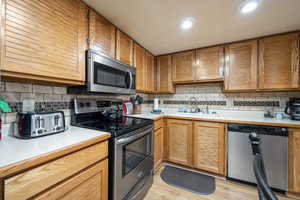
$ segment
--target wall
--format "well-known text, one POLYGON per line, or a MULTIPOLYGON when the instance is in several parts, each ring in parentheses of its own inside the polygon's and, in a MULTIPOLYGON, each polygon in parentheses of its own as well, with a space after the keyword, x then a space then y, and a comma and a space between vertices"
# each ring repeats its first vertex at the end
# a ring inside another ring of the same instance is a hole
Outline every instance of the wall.
MULTIPOLYGON (((12 113, 1 114, 1 118, 3 123, 6 128, 11 128, 7 126, 10 126, 16 119, 16 112, 22 112, 23 105, 23 101, 30 100, 35 100, 35 111, 44 111, 63 110, 65 114, 67 122, 68 123, 70 119, 70 110, 72 107, 72 98, 90 98, 107 99, 109 98, 126 100, 130 98, 130 96, 122 95, 124 96, 114 96, 92 95, 75 95, 67 94, 67 88, 47 85, 41 85, 24 83, 8 82, 1 82, 0 89, 0 97, 4 98, 9 104, 12 109, 12 113)), ((149 95, 145 94, 138 94, 143 97, 145 101, 149 101, 149 95)))
POLYGON ((161 103, 161 108, 173 108, 177 109, 181 107, 190 108, 190 97, 196 97, 198 105, 201 107, 209 106, 210 109, 242 110, 250 110, 263 111, 267 108, 273 108, 276 112, 284 110, 286 103, 290 97, 300 97, 300 92, 265 92, 243 93, 224 93, 222 83, 209 83, 205 84, 201 83, 196 85, 176 85, 176 94, 169 94, 155 95, 155 97, 159 98, 161 103))

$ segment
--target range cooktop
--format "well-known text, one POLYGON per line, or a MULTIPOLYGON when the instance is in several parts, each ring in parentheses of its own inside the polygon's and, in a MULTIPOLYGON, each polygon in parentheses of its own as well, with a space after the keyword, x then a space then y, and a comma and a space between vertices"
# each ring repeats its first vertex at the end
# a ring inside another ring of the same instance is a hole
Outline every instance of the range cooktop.
POLYGON ((153 120, 149 119, 136 118, 132 117, 126 117, 124 116, 117 119, 111 120, 104 119, 102 118, 91 120, 81 122, 74 124, 73 125, 91 129, 109 132, 112 134, 112 137, 117 137, 125 134, 143 127, 153 124, 153 120))

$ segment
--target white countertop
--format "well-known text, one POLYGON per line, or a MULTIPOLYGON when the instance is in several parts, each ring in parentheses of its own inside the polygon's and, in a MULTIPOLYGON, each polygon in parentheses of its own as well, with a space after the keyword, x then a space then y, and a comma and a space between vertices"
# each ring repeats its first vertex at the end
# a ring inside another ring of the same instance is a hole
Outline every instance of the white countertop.
POLYGON ((23 161, 29 159, 56 151, 72 145, 78 144, 85 141, 89 140, 102 135, 106 135, 110 133, 104 132, 71 126, 70 126, 68 130, 62 133, 55 134, 47 136, 30 139, 20 139, 10 136, 4 136, 0 141, 0 168, 8 165, 23 161))
POLYGON ((247 123, 256 123, 254 122, 261 123, 271 123, 275 125, 278 124, 284 124, 295 125, 300 126, 300 121, 298 121, 287 119, 282 119, 268 118, 264 118, 263 113, 264 112, 254 111, 231 111, 227 110, 225 111, 217 111, 216 110, 217 114, 211 114, 193 113, 189 113, 169 112, 165 112, 162 114, 155 114, 147 113, 135 115, 129 115, 129 116, 155 120, 156 119, 160 117, 166 116, 192 118, 190 119, 197 118, 201 119, 226 121, 234 122, 234 121, 247 123))

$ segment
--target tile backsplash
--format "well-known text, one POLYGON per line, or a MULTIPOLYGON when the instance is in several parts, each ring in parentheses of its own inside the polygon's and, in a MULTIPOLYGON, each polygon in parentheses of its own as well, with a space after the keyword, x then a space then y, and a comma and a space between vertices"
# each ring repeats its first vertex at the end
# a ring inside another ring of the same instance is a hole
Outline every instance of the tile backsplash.
POLYGON ((167 94, 155 95, 156 98, 159 98, 160 102, 160 107, 165 108, 189 108, 191 100, 194 96, 196 99, 196 103, 201 107, 209 106, 210 109, 239 110, 248 110, 263 111, 267 108, 272 108, 277 112, 285 110, 284 109, 287 101, 292 97, 300 97, 300 91, 282 92, 263 92, 241 93, 223 93, 223 83, 202 83, 201 84, 191 85, 176 85, 176 94, 167 94))
MULTIPOLYGON (((210 109, 239 110, 250 110, 262 111, 268 108, 274 108, 274 111, 283 111, 287 102, 290 97, 300 97, 300 91, 284 92, 266 92, 244 93, 224 93, 222 83, 201 83, 203 84, 189 85, 176 85, 176 94, 164 94, 156 95, 140 94, 145 100, 141 110, 148 111, 153 108, 153 100, 155 97, 160 99, 160 108, 172 108, 176 109, 184 107, 189 109, 192 96, 196 98, 196 103, 201 107, 209 106, 210 109)), ((12 108, 13 113, 2 115, 3 123, 10 123, 15 120, 16 112, 22 111, 23 100, 35 100, 35 110, 40 111, 63 110, 65 111, 67 117, 69 117, 70 109, 72 106, 71 100, 76 97, 85 98, 101 98, 106 99, 108 98, 127 99, 131 96, 114 96, 92 95, 77 95, 67 94, 67 88, 47 85, 42 85, 11 82, 1 82, 0 91, 0 96, 7 100, 12 108)))
MULTIPOLYGON (((88 98, 111 99, 118 99, 127 100, 132 96, 126 95, 119 96, 95 95, 75 95, 67 93, 67 87, 61 87, 46 85, 41 85, 24 83, 10 82, 1 82, 0 89, 0 97, 4 98, 9 104, 13 112, 4 114, 1 115, 3 123, 8 124, 14 122, 16 118, 16 112, 21 112, 22 110, 24 100, 34 100, 34 106, 36 111, 43 111, 64 110, 66 118, 70 118, 70 110, 72 106, 72 99, 77 98, 88 98)), ((144 101, 148 101, 154 98, 150 96, 152 95, 142 94, 138 94, 146 100, 144 101)))

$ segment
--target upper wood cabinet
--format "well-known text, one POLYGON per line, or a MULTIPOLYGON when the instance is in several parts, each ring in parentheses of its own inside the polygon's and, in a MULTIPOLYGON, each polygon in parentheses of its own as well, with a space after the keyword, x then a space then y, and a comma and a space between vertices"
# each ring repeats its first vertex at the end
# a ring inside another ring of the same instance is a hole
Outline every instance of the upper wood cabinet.
POLYGON ((259 40, 259 89, 267 90, 280 89, 288 89, 299 88, 299 33, 292 33, 294 34, 289 34, 270 37, 262 38, 264 39, 259 40))
POLYGON ((136 68, 136 89, 139 91, 144 91, 145 89, 146 80, 145 82, 146 61, 145 54, 145 49, 139 45, 135 43, 134 44, 134 65, 136 68))
POLYGON ((145 86, 144 90, 145 92, 149 92, 151 93, 155 91, 155 62, 154 57, 150 52, 146 51, 146 56, 145 54, 146 60, 145 68, 146 66, 145 72, 145 76, 144 74, 145 80, 145 86))
POLYGON ((226 152, 225 147, 226 149, 225 136, 225 128, 223 123, 199 122, 194 122, 194 167, 200 169, 211 172, 221 175, 225 176, 226 172, 225 168, 226 164, 225 160, 226 156, 226 152))
POLYGON ((191 166, 193 161, 193 144, 192 146, 193 138, 193 123, 192 121, 184 120, 173 120, 173 119, 167 121, 167 159, 172 162, 184 165, 191 166))
POLYGON ((165 56, 160 56, 156 57, 156 67, 157 75, 156 73, 157 79, 156 92, 159 93, 174 93, 175 91, 175 90, 172 79, 172 59, 171 55, 163 55, 165 56))
POLYGON ((82 1, 78 0, 50 1, 45 0, 35 1, 25 1, 4 0, 0 1, 2 11, 1 30, 1 59, 1 66, 2 76, 10 78, 30 79, 31 80, 52 82, 75 85, 84 83, 85 79, 85 50, 87 49, 88 25, 88 21, 87 16, 88 12, 88 8, 82 1))
POLYGON ((124 63, 132 66, 133 64, 133 44, 133 40, 128 36, 124 33, 119 30, 117 30, 116 39, 116 59, 117 59, 124 63))
POLYGON ((225 90, 228 91, 254 90, 258 89, 257 88, 257 65, 258 61, 257 48, 258 50, 257 40, 252 40, 254 41, 249 41, 227 45, 225 48, 225 54, 226 58, 225 65, 225 90))
POLYGON ((194 50, 192 51, 183 52, 181 53, 177 53, 172 55, 173 75, 173 82, 187 82, 194 81, 195 76, 194 72, 195 62, 195 52, 194 50))
POLYGON ((115 53, 116 33, 116 27, 109 22, 104 18, 91 9, 90 8, 89 15, 89 48, 97 51, 113 58, 115 58, 115 53))
POLYGON ((195 81, 211 81, 222 80, 224 76, 223 77, 224 69, 224 46, 218 46, 216 47, 215 47, 199 49, 196 51, 196 63, 195 67, 196 67, 195 73, 196 75, 195 77, 195 81))

